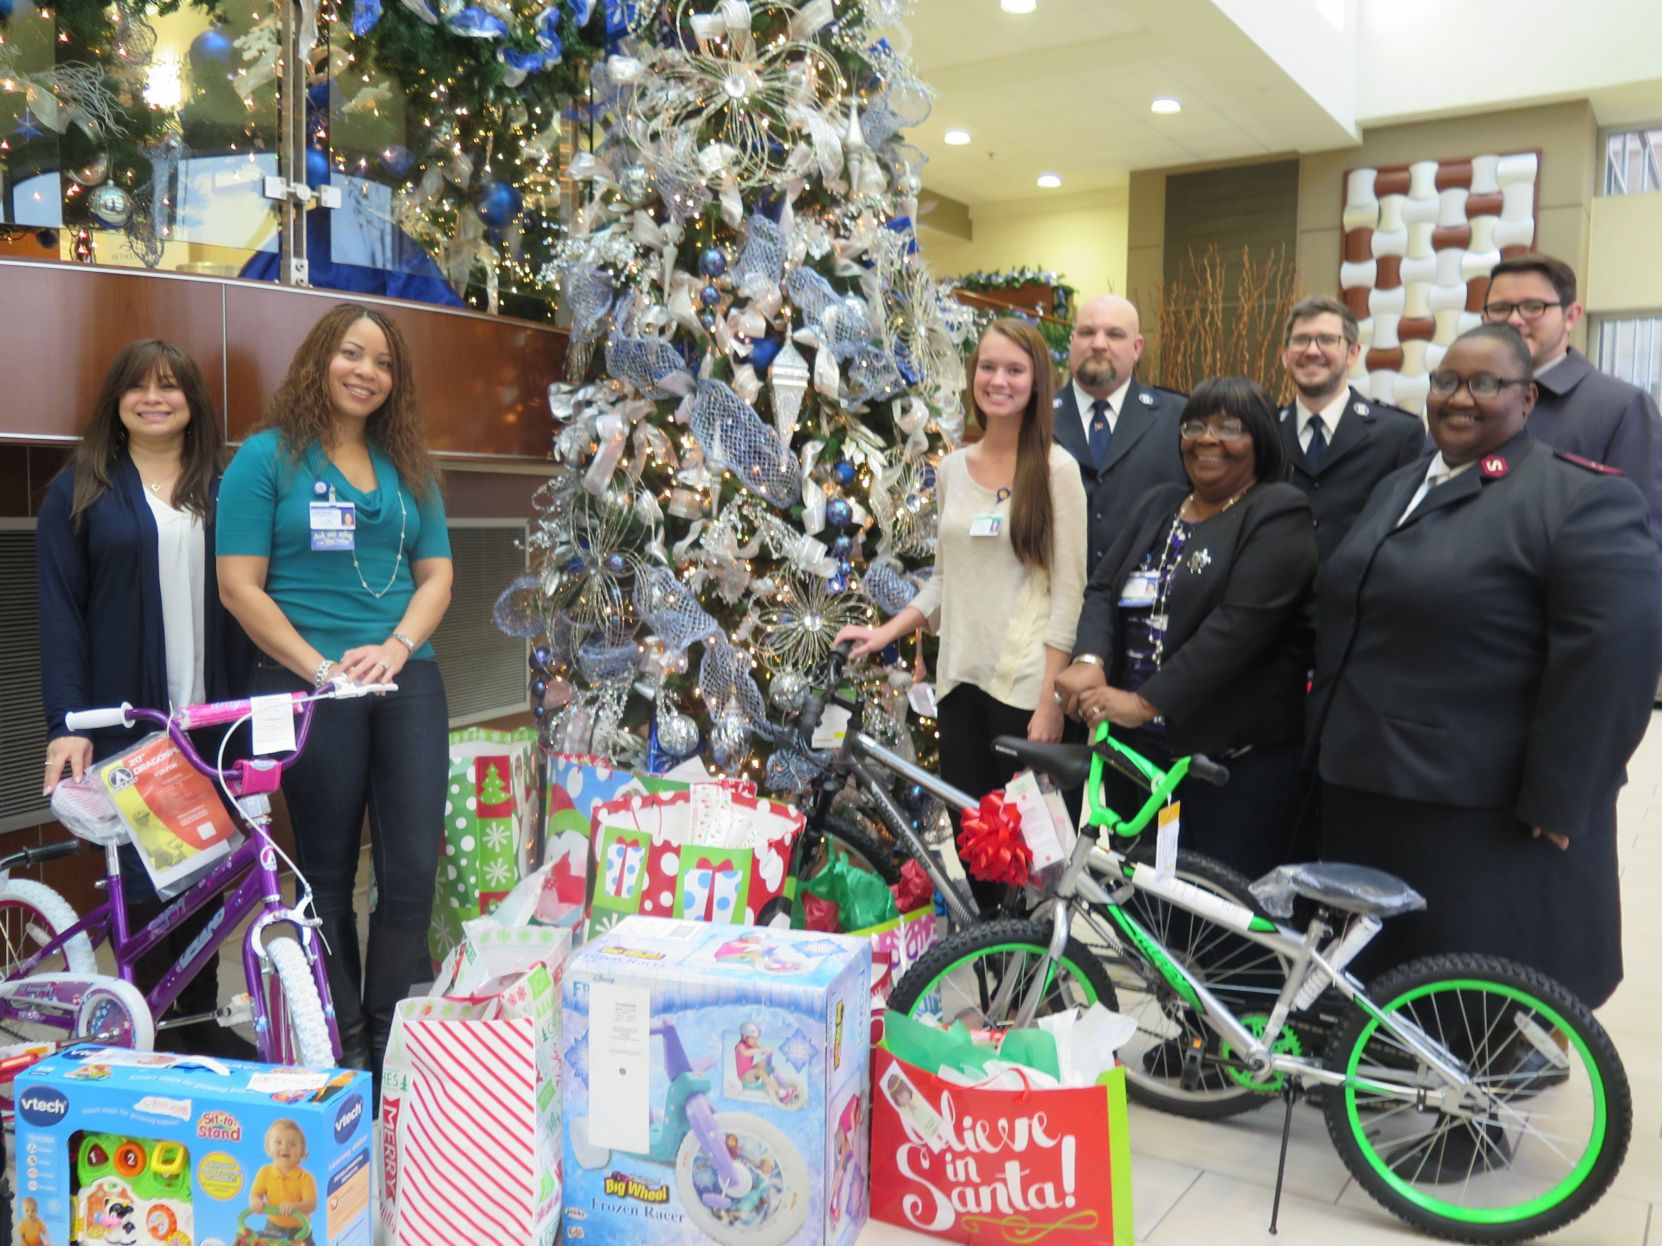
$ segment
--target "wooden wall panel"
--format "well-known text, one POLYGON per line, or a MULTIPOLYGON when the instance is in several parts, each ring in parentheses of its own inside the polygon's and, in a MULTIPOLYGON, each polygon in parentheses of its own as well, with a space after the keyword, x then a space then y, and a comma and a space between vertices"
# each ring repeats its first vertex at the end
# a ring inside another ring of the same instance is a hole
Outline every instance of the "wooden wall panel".
MULTIPOLYGON (((202 365, 212 393, 225 405, 228 435, 239 439, 258 423, 297 346, 317 317, 345 297, 342 292, 74 265, 0 261, 0 305, 7 309, 5 333, 0 335, 0 439, 39 442, 76 436, 113 353, 136 336, 160 336, 179 343, 202 365)), ((546 404, 547 385, 562 376, 567 335, 552 327, 387 299, 358 299, 384 308, 395 317, 411 343, 417 388, 434 450, 446 455, 543 461, 548 455, 550 427, 546 404)))
POLYGON ((202 368, 215 397, 222 393, 224 353, 221 292, 213 282, 155 277, 151 274, 74 265, 0 262, 0 307, 5 307, 5 331, 0 334, 0 437, 35 440, 77 436, 113 355, 133 339, 148 336, 166 337, 190 353, 202 368))

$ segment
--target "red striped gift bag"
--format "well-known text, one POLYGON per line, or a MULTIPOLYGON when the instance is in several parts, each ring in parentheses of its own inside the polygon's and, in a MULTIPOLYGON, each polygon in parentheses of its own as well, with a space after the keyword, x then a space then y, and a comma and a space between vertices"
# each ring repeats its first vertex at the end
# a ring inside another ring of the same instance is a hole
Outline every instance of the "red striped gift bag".
POLYGON ((456 1246, 459 1226, 468 1226, 466 1239, 501 1246, 551 1246, 560 1221, 559 1140, 539 1106, 546 1071, 539 1070, 537 1024, 530 1017, 485 1019, 461 1020, 426 1018, 410 1022, 405 1036, 411 1073, 400 1165, 396 1239, 401 1246, 456 1246))

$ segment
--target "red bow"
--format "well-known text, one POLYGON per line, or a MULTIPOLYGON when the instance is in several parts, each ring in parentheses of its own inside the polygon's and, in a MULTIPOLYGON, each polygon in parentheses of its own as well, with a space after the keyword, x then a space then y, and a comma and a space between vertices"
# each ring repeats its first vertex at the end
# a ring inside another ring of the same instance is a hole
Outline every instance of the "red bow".
POLYGON ((1020 813, 1013 803, 1006 802, 1001 792, 994 792, 982 798, 979 808, 962 813, 962 830, 957 841, 960 857, 968 872, 982 881, 1022 885, 1028 881, 1032 855, 1022 833, 1020 813))
POLYGON ((934 892, 934 885, 921 865, 915 860, 908 859, 902 866, 900 879, 891 886, 899 913, 905 914, 932 903, 934 892))

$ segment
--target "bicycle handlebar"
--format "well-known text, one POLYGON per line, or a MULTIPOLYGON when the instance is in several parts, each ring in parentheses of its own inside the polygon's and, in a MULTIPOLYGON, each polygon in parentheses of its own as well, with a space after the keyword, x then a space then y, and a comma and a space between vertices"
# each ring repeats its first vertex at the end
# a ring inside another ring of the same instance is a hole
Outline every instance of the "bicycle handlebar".
POLYGON ((836 685, 852 649, 851 643, 845 641, 832 647, 826 658, 826 672, 823 689, 813 689, 806 698, 798 718, 798 736, 804 748, 812 749, 812 739, 820 724, 828 695, 834 697, 836 685))
POLYGON ((1219 786, 1228 782, 1228 768, 1200 754, 1178 758, 1168 770, 1162 770, 1153 762, 1111 735, 1110 723, 1102 722, 1094 736, 1090 775, 1085 788, 1087 823, 1121 836, 1132 837, 1141 833, 1185 777, 1192 775, 1196 780, 1219 786), (1149 798, 1131 818, 1124 819, 1106 804, 1103 792, 1104 767, 1110 765, 1150 790, 1149 798), (1113 762, 1101 749, 1105 744, 1119 760, 1113 762))
POLYGON ((133 706, 125 702, 119 707, 66 712, 65 725, 68 730, 75 733, 112 727, 132 727, 133 706))

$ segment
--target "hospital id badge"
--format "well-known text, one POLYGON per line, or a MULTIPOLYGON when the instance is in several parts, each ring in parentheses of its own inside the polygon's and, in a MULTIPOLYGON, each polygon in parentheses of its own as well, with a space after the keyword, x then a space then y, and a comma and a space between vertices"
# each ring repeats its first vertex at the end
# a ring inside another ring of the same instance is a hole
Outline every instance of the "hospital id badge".
POLYGON ((311 550, 355 550, 355 505, 351 502, 328 500, 309 503, 311 550))
POLYGON ((1158 575, 1154 570, 1138 570, 1131 573, 1125 584, 1118 604, 1122 607, 1138 608, 1152 606, 1156 600, 1158 575))
POLYGON ((969 530, 972 537, 995 537, 999 535, 1002 529, 1003 517, 998 514, 984 514, 973 517, 969 530))

